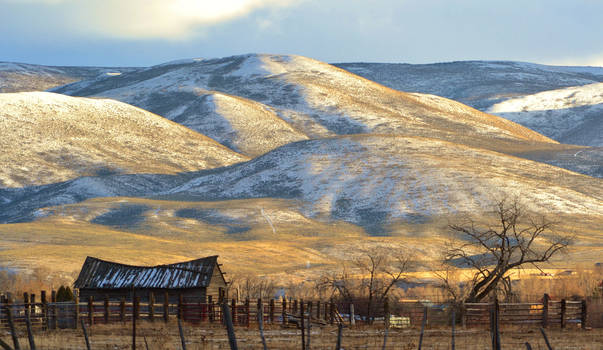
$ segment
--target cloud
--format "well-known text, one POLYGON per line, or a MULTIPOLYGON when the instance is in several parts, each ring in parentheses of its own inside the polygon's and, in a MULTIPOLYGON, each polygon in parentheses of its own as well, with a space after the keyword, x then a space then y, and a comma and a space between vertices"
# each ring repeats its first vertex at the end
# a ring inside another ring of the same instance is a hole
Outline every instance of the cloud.
POLYGON ((217 24, 245 16, 256 10, 267 8, 280 8, 292 6, 304 0, 129 0, 125 1, 121 0, 0 0, 0 3, 7 3, 14 6, 46 7, 50 10, 60 13, 65 26, 73 28, 78 32, 84 34, 95 34, 112 38, 143 39, 186 39, 201 29, 217 24))
POLYGON ((591 55, 578 56, 566 57, 549 61, 547 64, 555 65, 570 66, 575 66, 573 65, 582 66, 592 66, 603 67, 603 51, 602 53, 591 55))

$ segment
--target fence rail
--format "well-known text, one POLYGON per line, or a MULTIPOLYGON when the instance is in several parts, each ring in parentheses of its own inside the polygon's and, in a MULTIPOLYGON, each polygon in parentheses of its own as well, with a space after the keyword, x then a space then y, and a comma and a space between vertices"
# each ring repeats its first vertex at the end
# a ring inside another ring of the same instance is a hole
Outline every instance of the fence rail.
MULTIPOLYGON (((457 321, 468 327, 483 327, 488 325, 493 311, 497 309, 498 325, 532 325, 540 327, 555 326, 565 327, 569 324, 579 324, 585 328, 587 316, 586 301, 551 300, 545 295, 541 303, 466 303, 456 307, 451 304, 434 304, 423 301, 401 301, 388 306, 375 304, 369 320, 366 305, 356 304, 356 313, 354 313, 354 304, 342 302, 309 301, 285 299, 253 300, 237 301, 233 299, 227 301, 234 325, 248 327, 258 322, 258 315, 263 315, 263 323, 282 326, 299 325, 303 303, 304 318, 318 324, 332 324, 343 322, 360 325, 365 324, 384 324, 388 318, 389 324, 398 327, 411 327, 421 325, 425 314, 427 324, 431 326, 450 326, 452 310, 456 311, 457 321)), ((8 327, 8 312, 11 313, 14 324, 24 328, 28 314, 34 329, 77 328, 82 320, 87 325, 128 322, 134 319, 147 320, 153 322, 166 321, 175 318, 197 325, 223 322, 222 310, 219 302, 214 302, 210 296, 207 300, 179 298, 177 303, 170 303, 169 298, 156 300, 154 296, 149 295, 148 301, 142 302, 138 299, 114 301, 110 299, 61 302, 47 301, 43 292, 42 301, 36 302, 34 295, 24 294, 23 303, 10 303, 5 297, 0 302, 0 329, 8 327)))

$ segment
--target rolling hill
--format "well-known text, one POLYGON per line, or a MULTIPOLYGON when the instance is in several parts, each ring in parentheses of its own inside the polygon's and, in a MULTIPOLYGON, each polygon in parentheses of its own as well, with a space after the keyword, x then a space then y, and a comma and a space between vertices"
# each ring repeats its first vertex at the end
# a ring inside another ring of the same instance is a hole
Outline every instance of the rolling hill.
POLYGON ((353 135, 290 143, 252 160, 220 168, 173 175, 132 174, 83 177, 62 183, 0 191, 5 200, 0 206, 0 230, 7 247, 0 252, 0 261, 12 261, 11 267, 25 267, 63 259, 65 268, 75 269, 88 253, 127 262, 159 263, 212 254, 220 254, 231 270, 283 274, 285 279, 312 276, 331 267, 348 252, 376 245, 414 247, 426 259, 435 258, 445 240, 446 224, 468 214, 483 216, 496 198, 519 195, 531 212, 548 216, 562 222, 557 232, 575 233, 577 241, 570 260, 566 256, 563 263, 591 260, 603 250, 600 225, 603 220, 603 185, 600 180, 543 164, 495 152, 419 137, 353 135), (65 245, 77 253, 65 256, 65 245), (46 233, 44 227, 51 226, 54 232, 46 233), (27 254, 36 248, 35 258, 27 254))
POLYGON ((0 155, 0 187, 20 187, 55 183, 88 175, 98 175, 116 173, 147 173, 170 174, 219 167, 249 159, 204 136, 169 120, 132 106, 113 100, 78 98, 46 92, 0 94, 0 147, 3 151, 0 155))
MULTIPOLYGON (((305 276, 315 269, 330 269, 350 251, 377 245, 414 247, 427 259, 435 257, 445 240, 446 224, 467 214, 483 217, 496 198, 520 196, 530 212, 562 220, 560 233, 576 233, 577 241, 572 260, 589 259, 603 251, 603 185, 602 180, 538 162, 543 161, 594 174, 601 172, 597 149, 561 144, 518 124, 437 95, 399 92, 326 63, 303 57, 253 54, 218 59, 177 61, 112 76, 102 76, 56 88, 55 92, 0 94, 0 121, 2 156, 0 192, 0 264, 22 269, 58 261, 64 271, 76 268, 87 253, 126 262, 156 264, 218 253, 239 270, 305 276)), ((596 72, 558 73, 569 83, 597 78, 596 72)))
POLYGON ((456 100, 485 112, 501 116, 527 127, 562 143, 592 146, 601 146, 601 96, 603 92, 603 67, 570 67, 541 65, 521 62, 501 61, 467 61, 419 65, 403 64, 360 63, 343 63, 334 65, 395 89, 409 91, 434 94, 456 100))
POLYGON ((22 92, 35 91, 41 91, 66 84, 82 80, 92 79, 101 76, 111 76, 118 75, 124 72, 136 70, 138 68, 112 67, 80 67, 58 66, 46 66, 22 63, 4 62, 0 62, 0 93, 22 92))
POLYGON ((218 201, 245 199, 278 198, 296 201, 296 210, 307 217, 324 222, 342 221, 363 227, 368 233, 381 235, 389 232, 388 226, 397 223, 422 223, 437 217, 467 212, 483 212, 495 198, 519 195, 528 203, 533 203, 531 211, 543 213, 559 213, 601 216, 603 205, 603 185, 600 180, 543 164, 498 153, 437 140, 415 137, 357 135, 291 143, 250 161, 215 169, 175 175, 110 175, 80 178, 62 183, 0 191, 6 202, 2 209, 2 217, 4 222, 20 222, 40 218, 40 209, 51 206, 75 203, 98 197, 139 197, 187 201, 218 201))
MULTIPOLYGON (((193 115, 185 110, 207 91, 215 91, 256 101, 272 108, 272 112, 295 129, 311 138, 316 138, 350 134, 367 133, 431 137, 468 145, 508 152, 541 147, 555 147, 553 141, 519 125, 497 117, 483 113, 457 102, 431 95, 402 93, 375 83, 328 64, 305 57, 255 54, 216 59, 181 61, 160 65, 114 77, 76 83, 57 88, 55 92, 78 96, 90 96, 111 98, 135 105, 173 120, 181 117, 191 124, 194 117, 203 120, 208 113, 197 112, 193 115)), ((233 144, 233 140, 221 139, 222 144, 233 144)), ((279 142, 274 142, 273 148, 279 147, 279 142)))
POLYGON ((514 98, 495 104, 488 109, 489 113, 498 115, 538 131, 547 136, 564 143, 592 146, 603 146, 603 83, 596 83, 587 85, 540 92, 535 94, 514 98))
POLYGON ((335 63, 334 65, 394 89, 404 91, 432 94, 456 100, 480 110, 485 111, 495 104, 512 98, 533 94, 544 91, 603 82, 603 67, 553 66, 511 61, 458 61, 453 62, 425 64, 379 63, 335 63))

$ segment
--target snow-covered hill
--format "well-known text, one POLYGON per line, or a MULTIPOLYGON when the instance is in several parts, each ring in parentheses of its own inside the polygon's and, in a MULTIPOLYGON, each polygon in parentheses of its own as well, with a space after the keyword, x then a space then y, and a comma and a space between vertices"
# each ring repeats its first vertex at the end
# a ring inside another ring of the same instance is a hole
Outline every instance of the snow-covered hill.
POLYGON ((397 90, 432 94, 456 100, 483 111, 495 104, 511 98, 537 93, 543 91, 603 82, 603 67, 579 67, 549 66, 523 62, 503 61, 460 61, 454 62, 427 64, 350 63, 338 63, 334 65, 389 87, 397 90))
POLYGON ((198 98, 187 104, 180 105, 165 115, 174 121, 203 134, 238 152, 250 156, 257 156, 265 153, 277 147, 291 142, 308 139, 306 135, 292 127, 289 123, 280 118, 274 109, 255 101, 218 92, 199 92, 198 98))
POLYGON ((600 180, 580 175, 558 168, 493 152, 426 138, 385 136, 350 136, 327 139, 297 142, 280 148, 254 160, 205 174, 169 191, 178 197, 199 200, 219 200, 241 198, 280 197, 300 200, 301 212, 311 217, 326 220, 343 220, 361 225, 369 231, 383 233, 386 225, 399 221, 408 222, 421 222, 440 215, 462 212, 481 212, 495 198, 519 194, 538 212, 582 213, 588 215, 603 215, 603 185, 600 180))
POLYGON ((208 138, 169 120, 132 106, 114 100, 78 98, 46 92, 0 94, 0 165, 0 187, 18 187, 53 183, 88 175, 112 173, 152 173, 167 174, 219 167, 249 159, 208 138))
POLYGON ((563 143, 596 146, 603 146, 603 83, 596 83, 587 85, 547 91, 525 96, 510 99, 496 104, 488 109, 489 113, 499 115, 528 127, 563 143))
POLYGON ((30 64, 7 62, 0 62, 0 93, 35 91, 41 91, 66 84, 82 80, 95 78, 99 76, 114 76, 126 72, 135 70, 138 68, 133 68, 115 67, 111 68, 105 67, 79 67, 57 66, 46 66, 30 64))
MULTIPOLYGON (((78 96, 95 96, 112 98, 135 105, 174 120, 181 117, 192 126, 194 118, 198 118, 200 125, 211 111, 203 111, 195 106, 207 91, 216 91, 256 101, 267 106, 281 119, 300 132, 312 138, 361 133, 392 134, 429 137, 498 150, 506 150, 535 142, 552 143, 549 139, 509 121, 477 111, 460 103, 436 96, 399 92, 367 80, 331 65, 305 57, 273 55, 249 54, 218 59, 185 61, 165 64, 113 77, 80 82, 55 89, 56 92, 78 96)), ((231 112, 245 107, 234 107, 236 102, 246 102, 230 100, 231 112)), ((221 143, 235 145, 235 140, 222 138, 221 143)), ((270 116, 265 113, 258 117, 265 118, 270 116)), ((273 148, 280 146, 279 142, 274 142, 273 148)), ((272 116, 266 123, 274 122, 272 116)), ((246 141, 260 143, 256 139, 246 141)))
POLYGON ((457 100, 486 112, 502 116, 563 143, 596 146, 602 146, 601 107, 601 97, 603 89, 603 67, 572 67, 550 66, 519 62, 468 61, 421 65, 366 63, 344 63, 336 65, 349 71, 398 90, 429 93, 457 100))
POLYGON ((110 175, 72 180, 64 183, 29 188, 22 190, 13 189, 0 192, 6 203, 1 209, 3 221, 30 220, 39 214, 38 208, 74 203, 97 197, 144 197, 191 201, 205 201, 264 198, 293 199, 297 206, 295 210, 313 219, 323 222, 345 221, 364 227, 367 232, 375 234, 387 234, 389 224, 426 222, 436 217, 463 212, 481 212, 487 209, 494 198, 519 195, 537 212, 574 214, 603 217, 603 183, 599 180, 543 164, 503 154, 432 139, 413 137, 358 135, 297 142, 283 146, 250 161, 222 168, 177 175, 110 175))

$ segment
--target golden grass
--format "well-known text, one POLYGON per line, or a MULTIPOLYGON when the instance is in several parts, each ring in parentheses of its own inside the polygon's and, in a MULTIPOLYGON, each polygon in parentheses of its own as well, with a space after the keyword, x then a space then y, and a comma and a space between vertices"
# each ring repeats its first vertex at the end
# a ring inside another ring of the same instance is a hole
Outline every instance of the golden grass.
MULTIPOLYGON (((124 198, 120 201, 114 198, 89 200, 82 203, 65 206, 61 212, 35 222, 0 225, 3 246, 0 252, 0 265, 31 270, 40 267, 48 268, 54 274, 74 276, 88 255, 128 264, 147 265, 170 263, 217 254, 228 276, 250 273, 256 275, 271 275, 284 284, 291 282, 311 281, 325 272, 340 269, 342 262, 351 260, 361 250, 377 246, 388 247, 394 252, 404 248, 412 251, 422 262, 422 268, 411 274, 418 278, 433 278, 433 263, 447 244, 446 225, 457 218, 441 218, 422 224, 398 224, 387 228, 392 236, 378 237, 366 235, 361 227, 342 222, 324 223, 304 217, 291 208, 293 202, 276 199, 266 199, 213 202, 187 202, 124 198), (129 204, 144 205, 150 207, 140 224, 121 229, 90 223, 91 219, 125 202, 129 204), (211 209, 226 215, 240 215, 242 222, 250 227, 247 232, 231 234, 224 226, 176 216, 174 212, 183 208, 211 209), (260 208, 272 218, 276 234, 260 213, 260 208)), ((557 217, 561 222, 557 231, 576 235, 576 241, 567 254, 557 256, 552 263, 542 267, 548 272, 555 272, 582 264, 588 269, 603 256, 603 236, 600 231, 600 217, 557 217)))
MULTIPOLYGON (((593 350, 602 349, 603 339, 603 328, 586 331, 574 328, 563 329, 548 329, 547 334, 555 350, 593 350)), ((137 333, 137 349, 145 349, 145 337, 150 350, 181 349, 177 325, 173 321, 168 324, 140 322, 137 333)), ((196 325, 184 324, 185 339, 189 350, 206 349, 229 349, 226 331, 220 326, 196 325)), ((131 323, 121 325, 94 325, 89 330, 92 349, 131 349, 131 323)), ((380 326, 369 328, 358 327, 353 329, 344 328, 342 349, 382 349, 384 331, 380 326)), ((85 345, 81 330, 60 330, 35 334, 37 349, 82 349, 85 345)), ((524 342, 530 342, 533 349, 545 349, 545 344, 541 334, 536 328, 527 329, 510 328, 503 329, 501 334, 502 348, 507 349, 525 349, 524 342)), ((268 326, 265 333, 268 349, 297 349, 301 347, 300 331, 296 329, 286 329, 268 326)), ((487 329, 463 329, 458 326, 455 341, 457 350, 490 349, 490 335, 487 329)), ((415 329, 392 330, 389 331, 387 349, 416 349, 419 338, 419 331, 415 329)), ((427 328, 423 341, 423 349, 450 349, 450 329, 446 328, 433 329, 427 328)), ((322 328, 314 327, 311 336, 311 349, 331 349, 335 347, 336 339, 336 327, 328 326, 322 328)), ((257 328, 236 327, 236 332, 239 349, 263 349, 257 328)), ((20 338, 22 346, 28 342, 24 336, 20 338)), ((5 341, 10 340, 4 336, 5 341)))

